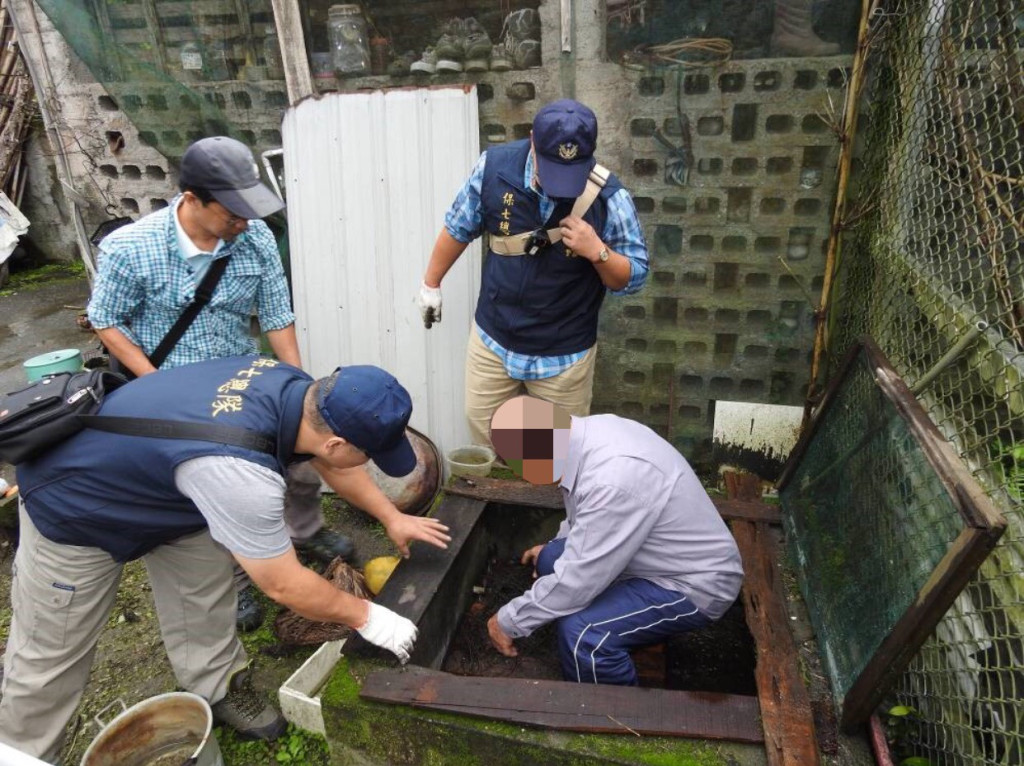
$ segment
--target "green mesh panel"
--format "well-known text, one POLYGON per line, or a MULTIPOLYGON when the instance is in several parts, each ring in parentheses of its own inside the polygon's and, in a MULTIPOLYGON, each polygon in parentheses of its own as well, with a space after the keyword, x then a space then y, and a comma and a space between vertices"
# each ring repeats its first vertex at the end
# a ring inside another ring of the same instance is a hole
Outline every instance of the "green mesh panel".
POLYGON ((941 372, 921 394, 922 403, 1009 522, 1001 542, 899 682, 891 701, 917 710, 895 750, 898 757, 921 755, 935 764, 1024 764, 1024 441, 1024 167, 1024 6, 1010 0, 969 0, 950 2, 886 1, 872 21, 866 82, 847 219, 852 223, 843 233, 835 303, 829 322, 832 368, 859 335, 870 333, 902 377, 913 386, 980 320, 990 328, 941 372))
POLYGON ((787 537, 799 566, 800 580, 838 706, 879 646, 911 604, 963 527, 961 517, 903 418, 876 385, 862 350, 819 424, 805 454, 781 493, 787 537))

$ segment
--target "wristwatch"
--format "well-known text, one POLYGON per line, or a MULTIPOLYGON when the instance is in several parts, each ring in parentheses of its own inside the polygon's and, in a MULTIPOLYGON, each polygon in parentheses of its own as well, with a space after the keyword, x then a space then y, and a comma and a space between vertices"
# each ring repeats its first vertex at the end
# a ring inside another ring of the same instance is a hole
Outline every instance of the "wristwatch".
POLYGON ((598 261, 602 263, 609 261, 609 251, 606 246, 601 249, 598 255, 598 261))

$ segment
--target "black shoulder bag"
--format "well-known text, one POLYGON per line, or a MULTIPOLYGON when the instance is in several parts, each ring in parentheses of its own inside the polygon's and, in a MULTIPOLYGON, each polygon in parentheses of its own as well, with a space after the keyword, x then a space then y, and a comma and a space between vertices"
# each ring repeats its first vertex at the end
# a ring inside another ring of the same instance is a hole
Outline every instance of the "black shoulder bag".
POLYGON ((0 460, 14 464, 33 459, 86 427, 120 434, 149 437, 200 440, 233 445, 271 454, 275 452, 275 440, 272 436, 238 427, 157 419, 96 415, 105 395, 127 382, 123 376, 99 369, 70 373, 60 373, 50 376, 0 398, 0 460))
MULTIPOLYGON (((231 254, 213 260, 196 290, 193 300, 184 310, 154 351, 148 358, 155 368, 159 369, 163 362, 206 304, 210 301, 217 286, 227 267, 231 254)), ((137 376, 126 367, 108 350, 110 369, 131 381, 137 376)))

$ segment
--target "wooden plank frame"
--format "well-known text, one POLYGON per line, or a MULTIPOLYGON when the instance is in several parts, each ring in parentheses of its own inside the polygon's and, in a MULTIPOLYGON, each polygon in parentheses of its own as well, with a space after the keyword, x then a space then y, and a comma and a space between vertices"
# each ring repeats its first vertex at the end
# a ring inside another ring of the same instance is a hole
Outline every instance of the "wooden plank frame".
POLYGON ((890 402, 903 420, 950 497, 965 526, 917 593, 917 597, 884 637, 841 701, 840 727, 849 732, 867 721, 880 703, 894 680, 906 667, 996 544, 1006 528, 1006 520, 987 496, 913 394, 872 339, 863 336, 850 350, 825 393, 822 402, 795 448, 777 483, 780 493, 788 485, 831 407, 848 375, 863 356, 880 391, 890 402))

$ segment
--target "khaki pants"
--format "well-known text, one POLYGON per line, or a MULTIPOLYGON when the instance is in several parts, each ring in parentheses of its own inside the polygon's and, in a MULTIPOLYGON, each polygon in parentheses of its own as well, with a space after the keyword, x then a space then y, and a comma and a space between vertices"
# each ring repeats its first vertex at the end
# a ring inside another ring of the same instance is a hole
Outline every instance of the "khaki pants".
MULTIPOLYGON (((43 760, 54 761, 58 757, 67 725, 79 703, 89 676, 98 637, 106 624, 115 599, 123 565, 98 548, 56 544, 40 534, 22 506, 20 510, 20 540, 15 560, 11 594, 13 615, 4 660, 4 676, 0 692, 0 740, 43 760)), ((235 633, 235 591, 232 586, 230 555, 205 530, 161 546, 144 556, 165 646, 179 686, 214 703, 226 695, 231 674, 247 665, 247 656, 235 633)))
POLYGON ((467 350, 465 377, 465 407, 472 440, 474 444, 489 445, 490 421, 495 410, 506 401, 524 393, 552 402, 575 416, 589 415, 591 405, 596 347, 592 347, 580 361, 558 375, 547 379, 521 381, 508 377, 500 358, 484 345, 475 324, 471 329, 467 350))

